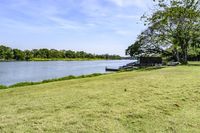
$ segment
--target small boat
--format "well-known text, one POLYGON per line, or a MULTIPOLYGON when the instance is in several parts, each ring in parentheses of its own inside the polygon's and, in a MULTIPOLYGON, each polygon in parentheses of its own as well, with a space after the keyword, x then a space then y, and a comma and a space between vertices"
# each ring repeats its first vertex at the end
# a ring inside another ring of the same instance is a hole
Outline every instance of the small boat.
POLYGON ((113 68, 107 68, 106 66, 105 70, 108 71, 119 71, 121 69, 113 68))

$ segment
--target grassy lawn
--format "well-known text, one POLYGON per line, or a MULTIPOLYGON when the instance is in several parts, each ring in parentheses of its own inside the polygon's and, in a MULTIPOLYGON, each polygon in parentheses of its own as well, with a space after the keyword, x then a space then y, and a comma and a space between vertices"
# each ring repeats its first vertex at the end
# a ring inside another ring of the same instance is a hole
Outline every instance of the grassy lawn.
POLYGON ((200 133, 200 64, 193 64, 189 66, 168 67, 161 69, 126 72, 104 75, 96 77, 55 82, 31 86, 0 90, 0 132, 83 132, 109 132, 121 133, 134 132, 142 132, 153 133, 158 132, 177 133, 200 133))

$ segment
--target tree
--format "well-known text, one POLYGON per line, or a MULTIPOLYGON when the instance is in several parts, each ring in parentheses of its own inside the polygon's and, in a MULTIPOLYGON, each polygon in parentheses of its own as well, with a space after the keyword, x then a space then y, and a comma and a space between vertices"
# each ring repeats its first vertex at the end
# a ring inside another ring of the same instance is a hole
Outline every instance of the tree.
MULTIPOLYGON (((197 0, 153 0, 157 3, 157 7, 156 12, 149 16, 142 16, 145 20, 145 24, 148 25, 148 29, 150 29, 151 33, 151 35, 147 34, 149 35, 149 39, 144 39, 149 41, 150 46, 152 46, 152 44, 159 46, 159 48, 166 49, 170 47, 172 48, 173 52, 176 56, 176 59, 182 63, 183 64, 187 64, 188 60, 188 49, 191 47, 196 48, 194 47, 199 47, 200 43, 200 37, 199 39, 200 33, 200 2, 197 0)), ((141 44, 141 46, 147 45, 149 44, 141 44)), ((145 43, 145 41, 142 42, 145 43)))
POLYGON ((66 52, 65 50, 65 57, 68 58, 76 58, 76 53, 75 52, 71 50, 67 50, 66 52))
POLYGON ((13 52, 11 48, 1 45, 0 48, 0 59, 3 60, 8 60, 13 59, 13 52))
POLYGON ((151 31, 154 31, 150 28, 148 28, 140 34, 137 39, 135 43, 130 46, 126 49, 126 55, 129 55, 133 57, 142 56, 157 56, 164 52, 163 47, 159 44, 158 44, 156 40, 153 32, 151 31))
POLYGON ((13 49, 14 57, 15 60, 24 60, 25 58, 24 52, 18 49, 13 49))
POLYGON ((62 56, 59 51, 55 49, 51 49, 50 52, 50 58, 62 58, 62 56))
POLYGON ((26 62, 27 61, 33 58, 33 52, 29 50, 25 50, 24 52, 26 62))
POLYGON ((23 51, 18 49, 12 49, 12 48, 1 45, 0 46, 0 60, 30 60, 34 58, 49 59, 55 58, 59 59, 64 58, 88 58, 92 59, 93 58, 110 59, 120 59, 121 57, 117 55, 106 55, 108 56, 102 55, 97 55, 89 53, 87 53, 83 51, 79 51, 77 52, 69 50, 63 50, 49 49, 51 50, 44 48, 40 49, 26 50, 23 51))
POLYGON ((49 58, 50 56, 50 51, 48 49, 44 48, 43 49, 39 49, 38 51, 40 58, 49 58))

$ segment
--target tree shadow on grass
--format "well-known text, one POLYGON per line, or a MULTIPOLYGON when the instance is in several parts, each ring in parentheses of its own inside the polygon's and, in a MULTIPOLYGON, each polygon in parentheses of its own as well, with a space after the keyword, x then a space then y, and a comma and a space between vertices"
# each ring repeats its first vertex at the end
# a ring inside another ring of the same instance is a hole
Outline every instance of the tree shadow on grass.
POLYGON ((139 71, 149 71, 162 69, 167 67, 161 66, 157 67, 141 67, 136 70, 139 71))
POLYGON ((200 62, 188 62, 190 63, 186 66, 200 66, 200 62))

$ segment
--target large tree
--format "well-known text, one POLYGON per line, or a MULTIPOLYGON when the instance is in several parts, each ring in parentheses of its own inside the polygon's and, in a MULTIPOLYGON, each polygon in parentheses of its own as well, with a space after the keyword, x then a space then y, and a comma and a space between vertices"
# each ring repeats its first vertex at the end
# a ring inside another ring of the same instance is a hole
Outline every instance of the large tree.
POLYGON ((12 49, 8 47, 1 45, 0 46, 0 60, 11 60, 13 57, 14 56, 13 53, 12 49))
MULTIPOLYGON (((144 34, 144 32, 140 35, 139 35, 138 39, 134 45, 139 45, 136 43, 140 42, 140 48, 146 46, 150 47, 155 45, 157 49, 158 47, 162 53, 164 49, 166 49, 170 47, 175 55, 177 60, 181 62, 183 64, 187 64, 188 58, 188 49, 191 47, 195 48, 200 46, 200 2, 197 0, 154 0, 156 3, 156 11, 151 15, 142 17, 145 19, 145 24, 148 25, 148 33, 144 34), (144 37, 147 36, 149 37, 144 37)), ((130 47, 126 50, 130 52, 130 47)), ((136 46, 131 46, 134 47, 136 46)))

